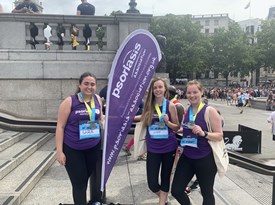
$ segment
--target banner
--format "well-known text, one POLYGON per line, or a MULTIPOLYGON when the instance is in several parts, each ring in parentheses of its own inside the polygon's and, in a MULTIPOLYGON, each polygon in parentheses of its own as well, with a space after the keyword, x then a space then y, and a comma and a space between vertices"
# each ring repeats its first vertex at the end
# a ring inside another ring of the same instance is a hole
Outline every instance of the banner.
POLYGON ((139 29, 131 33, 124 41, 121 45, 114 59, 109 77, 108 88, 107 92, 105 128, 104 138, 102 167, 101 186, 101 190, 103 191, 112 169, 116 161, 118 155, 122 147, 140 103, 153 76, 156 68, 161 59, 161 52, 157 41, 151 33, 143 29, 139 29))

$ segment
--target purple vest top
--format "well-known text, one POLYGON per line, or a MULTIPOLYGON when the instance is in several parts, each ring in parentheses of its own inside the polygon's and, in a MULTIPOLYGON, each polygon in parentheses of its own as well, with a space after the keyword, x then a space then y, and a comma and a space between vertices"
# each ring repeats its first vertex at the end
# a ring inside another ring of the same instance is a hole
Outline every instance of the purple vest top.
MULTIPOLYGON (((187 146, 184 147, 183 154, 192 159, 200 159, 208 155, 212 150, 208 142, 208 139, 198 136, 198 148, 195 148, 187 146)), ((207 105, 204 105, 204 106, 197 114, 195 121, 195 124, 201 126, 202 130, 208 131, 206 123, 204 119, 204 116, 207 105)), ((191 107, 192 106, 190 106, 187 111, 187 113, 184 118, 183 123, 189 122, 189 111, 191 107)), ((190 129, 183 129, 183 136, 186 136, 192 133, 192 130, 190 129)))
MULTIPOLYGON (((178 145, 177 142, 176 136, 174 132, 171 128, 168 127, 168 139, 152 139, 149 134, 148 127, 147 130, 146 141, 147 145, 147 149, 149 152, 156 153, 167 153, 176 150, 178 145)), ((159 121, 159 119, 156 111, 155 111, 152 122, 152 124, 159 121)), ((169 111, 169 103, 170 103, 167 99, 167 103, 166 114, 168 114, 170 120, 171 116, 171 115, 169 111)), ((162 110, 162 106, 161 105, 160 110, 162 110)))
MULTIPOLYGON (((77 150, 83 150, 88 149, 94 147, 100 142, 101 138, 96 138, 84 139, 80 140, 79 133, 79 121, 86 120, 90 120, 88 112, 87 113, 85 104, 79 101, 77 96, 73 94, 72 99, 72 103, 71 112, 68 118, 64 131, 64 143, 70 147, 77 150)), ((94 95, 95 104, 96 116, 95 115, 96 120, 100 120, 100 105, 96 96, 94 95)), ((90 103, 87 104, 90 105, 90 103)))

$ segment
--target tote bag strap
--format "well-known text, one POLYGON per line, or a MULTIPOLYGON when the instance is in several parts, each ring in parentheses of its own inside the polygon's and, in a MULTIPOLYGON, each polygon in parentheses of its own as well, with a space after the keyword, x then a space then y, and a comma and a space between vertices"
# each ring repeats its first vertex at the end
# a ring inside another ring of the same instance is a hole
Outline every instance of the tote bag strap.
POLYGON ((208 106, 207 105, 205 112, 204 118, 209 132, 212 132, 211 123, 210 125, 209 111, 210 107, 208 106))

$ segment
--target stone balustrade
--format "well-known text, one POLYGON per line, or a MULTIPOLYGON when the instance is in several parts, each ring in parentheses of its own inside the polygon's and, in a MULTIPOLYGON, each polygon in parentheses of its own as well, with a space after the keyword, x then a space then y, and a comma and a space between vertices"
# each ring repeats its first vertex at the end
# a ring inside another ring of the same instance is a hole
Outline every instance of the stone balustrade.
POLYGON ((50 49, 57 50, 71 50, 72 46, 71 44, 72 40, 71 36, 72 30, 72 26, 75 25, 79 30, 77 40, 80 44, 77 48, 77 50, 85 50, 85 45, 86 41, 84 35, 83 30, 86 24, 90 28, 92 33, 90 38, 91 50, 101 50, 116 51, 127 35, 138 28, 148 29, 152 16, 153 15, 127 14, 117 14, 114 16, 85 16, 63 15, 35 14, 25 14, 1 13, 0 16, 0 49, 31 49, 35 48, 32 46, 33 38, 30 31, 34 24, 37 28, 38 33, 35 39, 39 44, 36 44, 36 49, 40 50, 44 50, 45 46, 44 44, 47 40, 44 35, 44 30, 47 25, 51 26, 52 34, 49 40, 52 42, 50 49), (60 29, 64 29, 64 36, 62 40, 64 41, 64 46, 60 46, 60 35, 60 29), (102 39, 97 31, 98 27, 103 31, 102 39), (102 40, 103 48, 99 48, 97 44, 102 40))

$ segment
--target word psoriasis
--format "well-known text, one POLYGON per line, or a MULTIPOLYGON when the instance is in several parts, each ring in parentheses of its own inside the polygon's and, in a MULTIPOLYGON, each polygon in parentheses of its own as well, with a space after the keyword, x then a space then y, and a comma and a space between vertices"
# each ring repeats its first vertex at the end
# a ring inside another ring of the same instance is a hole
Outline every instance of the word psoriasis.
POLYGON ((130 55, 126 56, 129 58, 124 62, 123 66, 123 70, 120 76, 119 75, 119 80, 116 84, 115 87, 112 92, 112 95, 116 97, 116 98, 120 98, 120 92, 123 87, 124 83, 129 75, 129 73, 132 68, 141 48, 141 44, 137 43, 136 43, 134 48, 130 54, 130 55))

